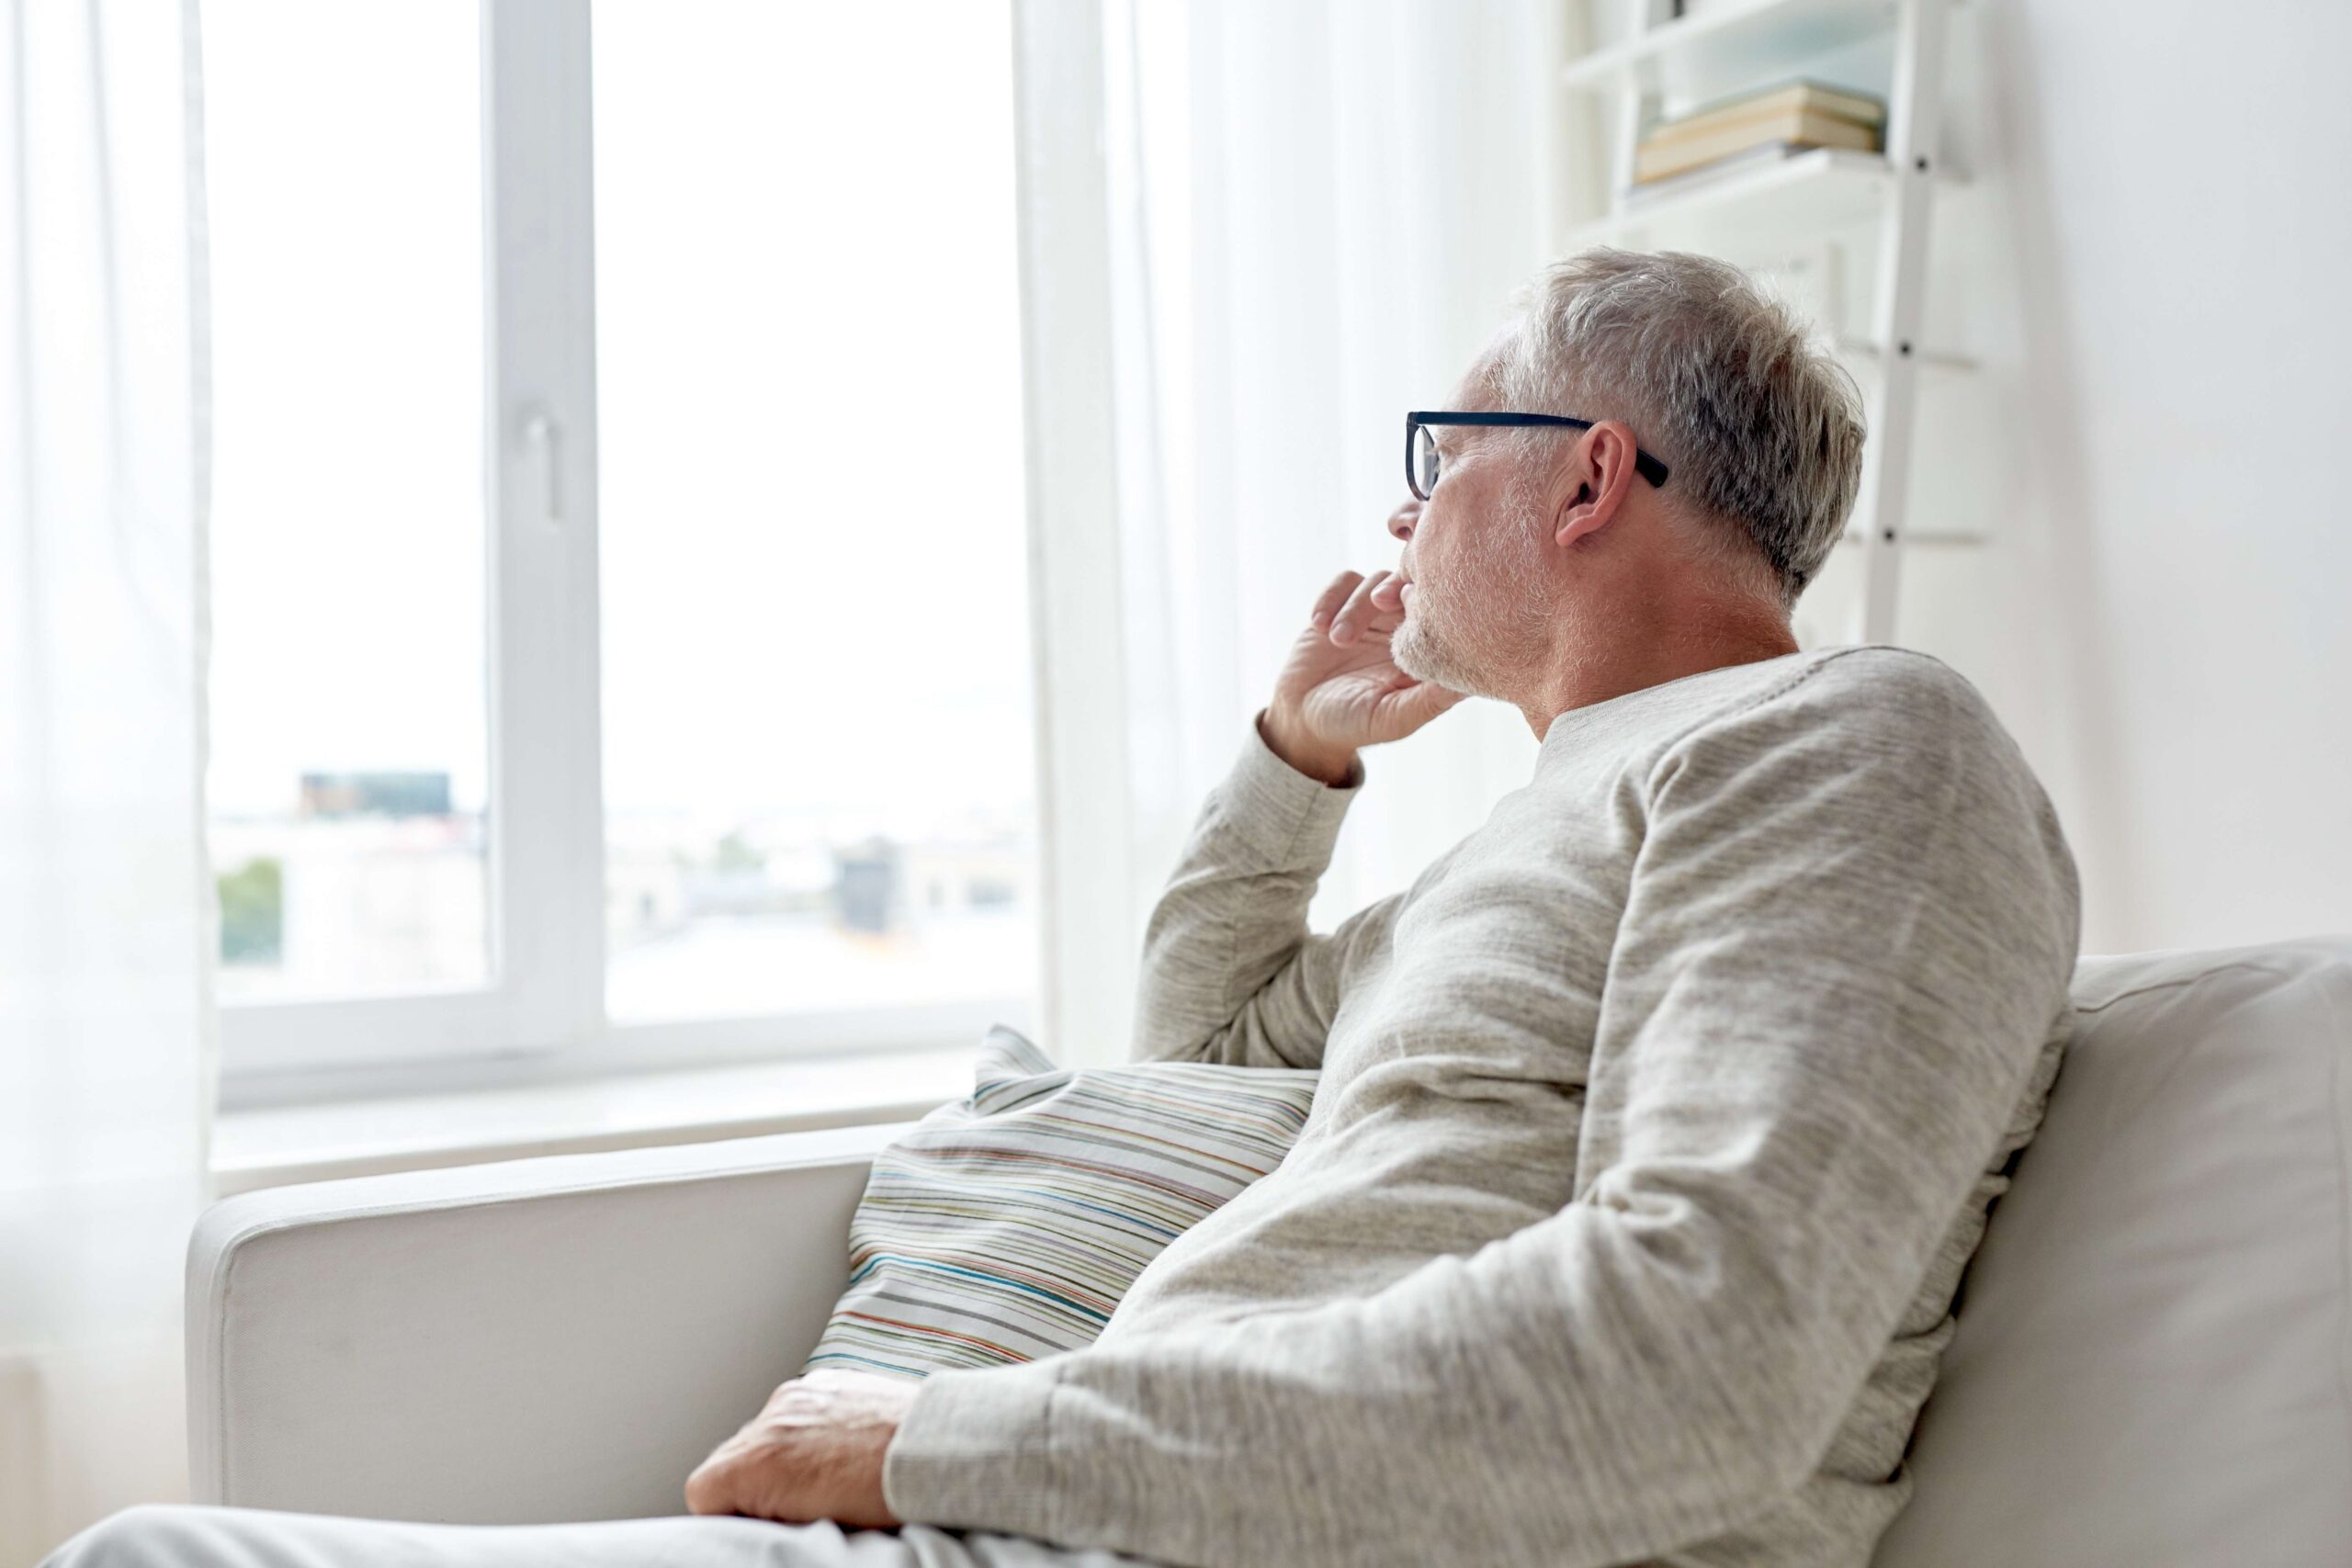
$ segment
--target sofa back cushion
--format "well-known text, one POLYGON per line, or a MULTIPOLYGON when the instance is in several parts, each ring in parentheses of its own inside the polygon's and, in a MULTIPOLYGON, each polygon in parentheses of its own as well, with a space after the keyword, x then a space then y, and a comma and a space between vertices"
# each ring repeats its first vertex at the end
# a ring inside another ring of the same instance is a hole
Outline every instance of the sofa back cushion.
POLYGON ((986 1037, 973 1096, 938 1108, 877 1155, 849 1232, 851 1280, 803 1371, 831 1366, 918 1379, 934 1371, 1023 1362, 1091 1343, 1140 1271, 1176 1236, 1280 1164, 1307 1120, 1317 1071, 1174 1062, 1062 1069, 1024 1036, 1000 1024, 986 1037))
POLYGON ((2026 1151, 1962 1283, 1956 1333, 1908 1453, 1917 1489, 1880 1545, 1879 1568, 2021 1563, 2154 1568, 2164 1565, 2352 1563, 2352 940, 2338 937, 2233 950, 2084 959, 2074 986, 2077 1027, 2038 1138, 2026 1151))

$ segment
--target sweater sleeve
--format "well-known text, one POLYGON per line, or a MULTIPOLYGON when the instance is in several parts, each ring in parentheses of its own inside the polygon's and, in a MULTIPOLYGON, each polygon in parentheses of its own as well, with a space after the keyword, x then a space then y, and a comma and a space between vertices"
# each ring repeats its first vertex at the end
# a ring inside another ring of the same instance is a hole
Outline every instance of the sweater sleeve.
POLYGON ((1345 787, 1330 786, 1293 768, 1272 750, 1254 719, 1233 768, 1211 793, 1147 926, 1131 1060, 1191 1060, 1267 1067, 1317 1067, 1338 1002, 1340 976, 1350 946, 1394 908, 1395 897, 1356 912, 1328 936, 1309 931, 1306 912, 1349 807, 1364 784, 1361 760, 1345 787))
POLYGON ((2077 933, 2073 864, 2015 748, 1957 677, 1897 701, 1824 705, 1787 693, 1680 740, 1648 776, 1649 814, 1611 972, 1601 1028, 1630 1031, 1617 1082, 1593 1084, 1585 1116, 1613 1118, 1617 1150, 1554 1215, 1464 1255, 1440 1255, 1370 1295, 1136 1336, 1012 1368, 937 1373, 920 1390, 885 1461, 885 1495, 899 1516, 1222 1568, 1309 1564, 1598 1565, 1642 1560, 1716 1536, 1770 1510, 1811 1476, 1987 1158, 2064 1001, 2077 933))

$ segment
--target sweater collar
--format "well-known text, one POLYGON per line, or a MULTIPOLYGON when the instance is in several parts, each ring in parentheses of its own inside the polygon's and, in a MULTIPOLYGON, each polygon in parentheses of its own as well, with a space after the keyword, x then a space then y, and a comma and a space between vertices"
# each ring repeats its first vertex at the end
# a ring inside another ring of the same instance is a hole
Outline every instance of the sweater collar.
POLYGON ((1699 696, 1709 690, 1792 668, 1799 663, 1820 656, 1822 649, 1801 649, 1793 653, 1714 667, 1562 711, 1553 718, 1539 747, 1537 766, 1539 771, 1593 734, 1632 721, 1654 710, 1699 696))

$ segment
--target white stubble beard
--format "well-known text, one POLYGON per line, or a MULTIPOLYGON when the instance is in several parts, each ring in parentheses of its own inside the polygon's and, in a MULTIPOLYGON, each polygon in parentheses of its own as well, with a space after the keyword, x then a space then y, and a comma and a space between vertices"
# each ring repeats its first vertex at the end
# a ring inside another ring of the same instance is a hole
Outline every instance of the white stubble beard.
POLYGON ((1514 481, 1504 492, 1506 514, 1490 552, 1510 552, 1505 559, 1483 558, 1476 564, 1476 576, 1510 602, 1482 619, 1465 615, 1450 588, 1432 595, 1426 582, 1415 578, 1412 610, 1391 637, 1390 657, 1401 671, 1417 679, 1470 694, 1507 701, 1508 675, 1525 661, 1521 650, 1542 639, 1543 626, 1551 614, 1538 591, 1535 545, 1536 512, 1532 488, 1514 481))

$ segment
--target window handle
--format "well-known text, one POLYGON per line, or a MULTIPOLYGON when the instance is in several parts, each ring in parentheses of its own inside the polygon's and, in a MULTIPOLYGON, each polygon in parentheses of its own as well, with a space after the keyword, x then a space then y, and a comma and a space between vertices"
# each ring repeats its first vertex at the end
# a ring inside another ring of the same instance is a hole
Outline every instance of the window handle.
POLYGON ((545 412, 532 414, 524 426, 524 436, 537 460, 540 479, 541 519, 550 526, 560 526, 563 520, 561 476, 561 430, 560 424, 545 412))

